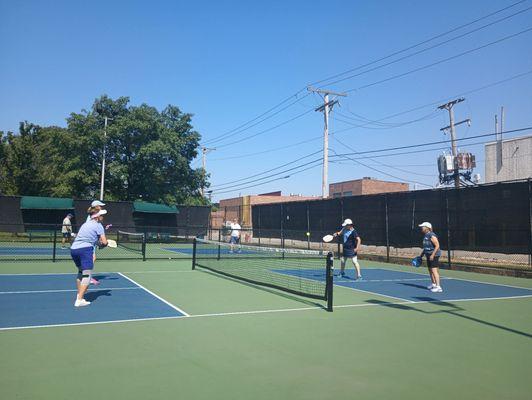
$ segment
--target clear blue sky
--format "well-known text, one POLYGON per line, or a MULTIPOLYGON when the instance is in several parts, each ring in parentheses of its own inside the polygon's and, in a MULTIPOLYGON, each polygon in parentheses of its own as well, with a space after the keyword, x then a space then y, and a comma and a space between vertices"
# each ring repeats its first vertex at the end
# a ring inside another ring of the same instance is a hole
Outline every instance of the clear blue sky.
MULTIPOLYGON (((0 130, 17 130, 19 121, 26 120, 39 124, 64 126, 67 113, 89 107, 98 95, 130 96, 132 104, 146 103, 161 108, 171 103, 194 115, 193 123, 206 142, 246 122, 313 82, 372 61, 513 4, 518 0, 429 2, 425 1, 246 1, 56 1, 52 2, 0 0, 0 87, 0 130)), ((353 89, 332 114, 331 129, 335 137, 358 151, 435 141, 446 138, 438 129, 448 124, 447 114, 430 106, 374 124, 345 130, 350 124, 361 125, 352 113, 374 120, 466 92, 532 70, 532 31, 427 69, 366 88, 360 87, 412 70, 532 27, 532 9, 492 26, 392 65, 325 87, 340 91, 353 89), (385 125, 423 118, 420 122, 404 125, 385 125)), ((318 105, 321 99, 304 91, 290 100, 302 99, 271 118, 239 134, 212 145, 220 148, 208 155, 208 166, 216 200, 235 195, 280 190, 286 193, 321 194, 321 172, 319 167, 253 188, 229 187, 230 193, 222 193, 222 184, 264 171, 320 150, 324 116, 315 111, 243 142, 231 143, 275 126, 318 105), (313 138, 317 140, 263 154, 256 153, 288 146, 313 138)), ((518 79, 465 95, 467 101, 455 107, 457 120, 471 118, 474 125, 458 127, 458 138, 493 131, 493 119, 502 104, 506 110, 506 129, 532 126, 532 72, 518 79)), ((442 151, 435 151, 373 159, 353 157, 386 175, 347 160, 330 164, 330 182, 366 176, 393 180, 388 175, 433 186, 437 179, 436 156, 442 151)), ((526 2, 385 61, 390 61, 448 39, 532 6, 532 0, 526 2)), ((483 175, 483 145, 460 145, 461 150, 474 152, 480 161, 477 171, 483 175)), ((332 137, 330 147, 338 153, 350 152, 332 137)), ((241 187, 265 181, 253 180, 240 182, 241 187)), ((311 157, 286 167, 299 165, 315 158, 311 157)))

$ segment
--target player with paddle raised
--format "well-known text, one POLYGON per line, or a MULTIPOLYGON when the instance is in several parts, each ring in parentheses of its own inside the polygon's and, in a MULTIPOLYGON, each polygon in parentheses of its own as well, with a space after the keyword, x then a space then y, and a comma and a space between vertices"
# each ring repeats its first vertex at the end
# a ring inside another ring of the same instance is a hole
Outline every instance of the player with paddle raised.
POLYGON ((345 277, 345 266, 347 259, 351 259, 356 270, 356 275, 355 280, 359 280, 362 279, 360 266, 357 259, 357 255, 361 244, 361 239, 360 237, 354 228, 353 223, 351 219, 345 219, 342 225, 342 229, 338 232, 334 233, 334 235, 327 235, 322 239, 326 242, 332 241, 334 237, 340 237, 343 245, 343 248, 341 260, 341 269, 340 273, 341 277, 345 277))
POLYGON ((103 218, 107 211, 102 209, 97 212, 92 214, 90 219, 81 226, 77 235, 71 246, 71 256, 78 270, 77 281, 77 295, 74 307, 81 307, 86 306, 91 303, 85 300, 84 296, 89 286, 94 265, 94 246, 106 247, 104 246, 116 247, 116 242, 107 239, 105 235, 105 230, 102 224, 103 218))

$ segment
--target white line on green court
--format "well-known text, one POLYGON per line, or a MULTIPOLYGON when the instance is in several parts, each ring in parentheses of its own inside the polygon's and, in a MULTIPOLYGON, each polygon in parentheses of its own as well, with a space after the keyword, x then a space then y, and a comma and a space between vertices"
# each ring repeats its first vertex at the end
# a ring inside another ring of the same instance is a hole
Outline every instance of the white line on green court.
MULTIPOLYGON (((25 294, 44 293, 48 293, 71 292, 77 292, 77 289, 59 289, 55 290, 41 290, 19 291, 8 291, 0 292, 0 295, 13 294, 25 294)), ((92 292, 102 290, 122 290, 143 289, 140 287, 137 286, 133 287, 126 287, 106 288, 108 287, 103 288, 99 288, 93 287, 88 289, 89 292, 92 292)))
POLYGON ((142 285, 130 278, 119 272, 118 273, 118 274, 129 281, 138 286, 153 296, 182 314, 188 317, 190 316, 190 315, 178 307, 174 305, 168 301, 146 288, 142 285))
MULTIPOLYGON (((63 327, 107 324, 144 321, 153 321, 162 320, 181 319, 185 320, 189 319, 230 316, 249 315, 258 315, 262 314, 292 312, 317 310, 315 311, 326 312, 322 307, 317 306, 313 307, 308 307, 281 309, 272 309, 262 310, 242 311, 213 313, 178 316, 162 317, 144 318, 120 320, 87 322, 83 323, 59 324, 31 326, 12 327, 0 328, 0 331, 20 330, 27 329, 44 328, 63 327)), ((532 297, 532 295, 524 295, 522 296, 515 296, 496 298, 481 298, 467 299, 445 300, 417 301, 384 302, 380 303, 363 303, 355 304, 335 305, 334 309, 343 308, 354 308, 377 307, 393 306, 395 305, 430 304, 477 301, 502 300, 506 300, 528 298, 532 297)))

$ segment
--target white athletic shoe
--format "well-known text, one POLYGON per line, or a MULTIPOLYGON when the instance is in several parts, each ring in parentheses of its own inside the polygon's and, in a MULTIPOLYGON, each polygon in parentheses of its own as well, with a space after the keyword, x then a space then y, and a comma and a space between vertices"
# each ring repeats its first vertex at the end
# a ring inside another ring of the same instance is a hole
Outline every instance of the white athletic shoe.
POLYGON ((428 287, 427 285, 427 289, 430 290, 434 288, 435 286, 432 282, 428 287))
POLYGON ((442 290, 441 286, 435 286, 431 289, 431 292, 435 293, 439 293, 443 292, 443 288, 442 290))
POLYGON ((91 304, 91 302, 89 302, 84 299, 76 299, 74 306, 76 307, 80 307, 87 306, 91 304))

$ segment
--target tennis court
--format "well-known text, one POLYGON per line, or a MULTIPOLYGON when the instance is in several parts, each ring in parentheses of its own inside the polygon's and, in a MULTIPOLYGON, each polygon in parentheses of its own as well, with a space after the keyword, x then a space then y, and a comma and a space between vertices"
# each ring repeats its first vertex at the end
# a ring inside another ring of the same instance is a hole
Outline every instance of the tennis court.
POLYGON ((334 276, 334 312, 327 312, 324 300, 251 283, 262 279, 282 285, 297 284, 302 294, 321 294, 326 285, 325 254, 265 253, 244 247, 231 253, 215 244, 196 249, 196 269, 192 271, 192 245, 178 245, 189 258, 166 260, 99 260, 95 266, 100 285, 91 287, 87 296, 93 304, 80 309, 74 309, 75 275, 71 262, 0 262, 0 352, 6 366, 0 379, 5 398, 35 399, 70 398, 74 392, 78 398, 174 398, 261 399, 442 398, 528 399, 532 388, 528 378, 532 365, 532 281, 521 279, 443 270, 443 293, 431 294, 425 287, 429 283, 424 270, 390 264, 362 261, 364 281, 354 281, 352 269, 345 278, 334 276), (89 388, 79 392, 80 384, 89 388))

